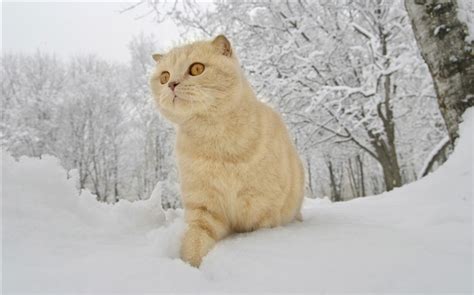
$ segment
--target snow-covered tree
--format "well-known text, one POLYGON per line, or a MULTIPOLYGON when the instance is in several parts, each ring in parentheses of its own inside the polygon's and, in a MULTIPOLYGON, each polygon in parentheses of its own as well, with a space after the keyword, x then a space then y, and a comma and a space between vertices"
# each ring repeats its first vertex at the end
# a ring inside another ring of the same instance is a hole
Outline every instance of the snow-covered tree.
POLYGON ((57 124, 61 130, 61 137, 56 147, 56 151, 68 169, 78 168, 81 189, 90 184, 99 201, 117 201, 120 197, 120 179, 123 143, 126 133, 127 118, 124 114, 125 89, 122 88, 125 83, 125 67, 108 63, 93 56, 86 56, 74 58, 68 66, 69 83, 67 89, 64 93, 65 101, 60 110, 57 124))
POLYGON ((51 153, 57 137, 57 127, 54 123, 57 107, 62 101, 61 92, 65 86, 65 69, 57 57, 37 50, 33 55, 27 56, 20 54, 6 54, 1 56, 1 79, 2 121, 0 125, 2 144, 9 148, 14 155, 24 155, 38 157, 46 153, 51 153))
POLYGON ((417 178, 416 172, 432 145, 442 139, 444 130, 438 127, 440 117, 436 105, 433 87, 424 64, 419 56, 402 1, 373 0, 369 1, 294 1, 276 2, 270 1, 248 2, 216 1, 206 9, 198 9, 196 1, 178 1, 173 8, 160 2, 147 2, 153 6, 159 20, 169 17, 183 29, 184 36, 191 37, 197 35, 208 37, 223 33, 229 36, 247 73, 259 96, 279 109, 292 130, 301 154, 317 153, 321 157, 326 154, 347 154, 344 161, 354 157, 362 151, 372 159, 365 161, 367 175, 371 178, 382 176, 386 191, 417 178), (423 137, 427 140, 415 146, 411 139, 416 136, 423 137))

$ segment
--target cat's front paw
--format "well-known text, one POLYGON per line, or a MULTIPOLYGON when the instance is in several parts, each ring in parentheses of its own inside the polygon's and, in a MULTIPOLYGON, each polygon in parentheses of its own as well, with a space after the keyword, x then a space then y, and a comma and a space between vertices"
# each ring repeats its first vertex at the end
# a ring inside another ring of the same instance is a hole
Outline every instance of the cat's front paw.
POLYGON ((211 248, 215 245, 216 241, 206 229, 198 225, 193 224, 189 226, 189 227, 183 238, 181 248, 181 256, 182 260, 186 262, 195 267, 199 267, 202 261, 203 257, 207 255, 211 248))

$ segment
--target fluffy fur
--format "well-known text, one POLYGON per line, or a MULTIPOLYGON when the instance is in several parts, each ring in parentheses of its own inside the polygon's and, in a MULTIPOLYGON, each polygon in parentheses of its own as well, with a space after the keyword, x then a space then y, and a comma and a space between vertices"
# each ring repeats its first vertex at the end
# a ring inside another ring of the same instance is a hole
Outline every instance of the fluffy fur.
POLYGON ((151 79, 151 88, 160 112, 177 126, 177 139, 176 148, 185 216, 188 227, 182 241, 181 258, 194 266, 199 266, 203 258, 215 244, 219 240, 234 232, 243 232, 278 226, 301 218, 300 209, 304 193, 304 174, 302 165, 284 123, 278 114, 268 106, 258 101, 242 71, 228 40, 222 35, 211 41, 197 42, 173 49, 165 55, 156 54, 152 56, 157 62, 156 70, 151 79), (201 75, 194 76, 189 74, 190 65, 197 62, 203 64, 205 68, 201 75), (169 80, 163 85, 159 76, 165 71, 169 72, 169 80), (180 83, 172 90, 168 83, 180 83))

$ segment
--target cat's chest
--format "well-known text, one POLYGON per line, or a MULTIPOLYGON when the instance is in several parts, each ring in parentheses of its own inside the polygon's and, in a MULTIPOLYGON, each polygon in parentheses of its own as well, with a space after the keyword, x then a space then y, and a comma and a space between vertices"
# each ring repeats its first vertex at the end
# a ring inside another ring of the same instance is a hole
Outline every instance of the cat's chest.
POLYGON ((218 191, 226 194, 238 192, 242 188, 243 184, 248 182, 247 175, 248 166, 241 163, 233 163, 217 161, 181 156, 179 159, 180 178, 184 185, 189 184, 193 187, 198 185, 209 186, 218 191))

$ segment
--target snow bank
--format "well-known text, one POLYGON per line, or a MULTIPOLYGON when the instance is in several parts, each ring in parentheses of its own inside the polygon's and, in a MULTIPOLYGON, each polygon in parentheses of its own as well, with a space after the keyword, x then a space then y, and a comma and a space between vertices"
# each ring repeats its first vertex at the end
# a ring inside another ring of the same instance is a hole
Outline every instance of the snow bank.
POLYGON ((279 228, 232 236, 219 243, 204 260, 200 269, 191 268, 178 258, 179 242, 184 229, 181 210, 161 212, 159 196, 155 193, 151 200, 132 203, 120 202, 115 205, 100 204, 86 191, 79 197, 74 187, 75 179, 68 179, 55 158, 31 159, 22 158, 17 163, 7 154, 2 155, 3 268, 2 277, 4 294, 25 292, 60 293, 90 292, 94 294, 113 292, 135 293, 154 292, 297 292, 316 293, 351 292, 407 292, 472 293, 472 136, 474 112, 469 110, 461 127, 461 138, 450 159, 439 169, 419 181, 379 196, 368 197, 342 203, 331 203, 326 200, 305 200, 304 221, 279 228))
POLYGON ((161 209, 161 201, 160 196, 154 193, 148 201, 132 203, 124 200, 116 204, 115 206, 97 202, 91 192, 85 191, 79 196, 75 185, 77 180, 74 171, 68 176, 56 158, 49 156, 44 156, 41 160, 23 157, 17 162, 6 152, 2 156, 2 170, 4 174, 2 180, 2 189, 4 204, 4 211, 6 225, 12 220, 22 220, 25 230, 30 229, 26 226, 30 222, 45 228, 55 230, 69 229, 71 225, 79 227, 87 225, 96 231, 116 232, 120 231, 145 230, 153 228, 164 221, 164 213, 161 209))
POLYGON ((121 236, 141 233, 142 235, 163 223, 165 218, 161 208, 161 199, 155 194, 148 201, 131 203, 127 201, 121 201, 115 206, 97 202, 87 190, 80 197, 75 186, 76 181, 74 177, 69 179, 56 158, 45 155, 41 160, 22 157, 17 163, 8 153, 2 153, 2 235, 3 253, 2 258, 4 291, 42 292, 87 290, 95 285, 87 286, 89 279, 109 276, 108 271, 116 267, 115 273, 125 266, 118 260, 108 265, 101 265, 100 259, 110 259, 101 255, 98 262, 96 255, 103 251, 113 253, 121 242, 121 236))

